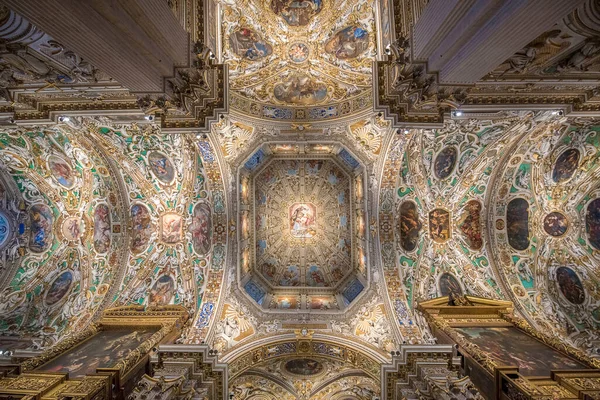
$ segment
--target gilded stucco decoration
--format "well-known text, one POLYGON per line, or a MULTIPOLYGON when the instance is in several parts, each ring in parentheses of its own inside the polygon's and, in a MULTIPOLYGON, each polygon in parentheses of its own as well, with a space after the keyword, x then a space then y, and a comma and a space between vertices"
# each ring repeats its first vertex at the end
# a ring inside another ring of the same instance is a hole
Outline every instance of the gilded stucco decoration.
POLYGON ((234 112, 272 121, 325 120, 343 117, 363 111, 372 106, 371 81, 371 65, 375 55, 375 23, 373 1, 369 0, 346 1, 332 0, 315 0, 300 2, 274 0, 270 1, 253 1, 247 2, 227 2, 223 4, 223 59, 229 67, 230 105, 234 112))

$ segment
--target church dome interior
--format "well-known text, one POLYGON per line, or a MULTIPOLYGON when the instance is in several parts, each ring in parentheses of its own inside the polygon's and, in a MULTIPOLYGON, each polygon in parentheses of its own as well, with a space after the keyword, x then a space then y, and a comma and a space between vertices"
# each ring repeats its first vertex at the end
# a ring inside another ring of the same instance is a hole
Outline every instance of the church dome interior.
POLYGON ((43 400, 197 400, 592 399, 600 395, 600 0, 137 0, 121 1, 1 0, 0 5, 0 397, 43 400))

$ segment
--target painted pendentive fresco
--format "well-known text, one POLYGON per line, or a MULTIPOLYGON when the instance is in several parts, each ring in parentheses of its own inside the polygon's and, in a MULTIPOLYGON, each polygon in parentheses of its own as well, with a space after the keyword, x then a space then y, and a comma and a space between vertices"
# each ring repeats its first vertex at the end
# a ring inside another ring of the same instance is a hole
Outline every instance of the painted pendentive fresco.
POLYGON ((107 252, 110 247, 111 241, 111 220, 109 208, 106 204, 99 204, 94 211, 94 231, 93 238, 94 248, 97 253, 103 254, 107 252))
POLYGON ((567 232, 568 228, 568 221, 564 214, 560 212, 555 211, 550 213, 544 217, 543 226, 544 231, 551 236, 556 237, 562 236, 567 232))
POLYGON ((578 305, 582 304, 585 300, 585 291, 581 281, 575 272, 571 268, 565 267, 559 267, 556 271, 556 280, 561 293, 570 303, 578 305))
POLYGON ((38 370, 47 372, 64 373, 68 373, 70 379, 79 378, 89 374, 94 374, 98 368, 110 368, 116 364, 139 346, 143 342, 151 337, 155 330, 145 329, 134 331, 112 330, 100 332, 88 340, 73 349, 69 352, 60 356, 41 366, 38 370))
POLYGON ((151 235, 153 231, 150 214, 147 207, 141 204, 134 204, 131 208, 132 234, 131 250, 135 253, 142 252, 147 246, 151 235))
POLYGON ((437 243, 444 243, 450 239, 451 235, 450 215, 447 210, 438 208, 433 210, 429 214, 429 225, 430 235, 432 240, 437 243))
POLYGON ((289 361, 285 363, 284 368, 287 372, 295 375, 306 376, 317 375, 323 371, 323 365, 319 362, 315 360, 306 358, 299 359, 294 359, 289 361))
POLYGON ((370 44, 368 31, 358 26, 348 26, 335 34, 325 45, 325 51, 339 59, 351 59, 357 57, 367 50, 370 44))
POLYGON ((477 345, 483 351, 503 364, 518 366, 521 374, 525 376, 550 376, 550 371, 560 369, 572 369, 585 368, 581 364, 561 354, 555 350, 534 339, 515 328, 496 327, 474 328, 456 328, 456 330, 468 340, 477 345))
POLYGON ((73 280, 73 275, 71 271, 65 271, 56 278, 52 283, 45 297, 45 303, 49 306, 53 305, 59 302, 69 291, 71 287, 73 280))
POLYGON ((451 294, 457 296, 464 294, 462 288, 455 276, 449 273, 443 273, 439 279, 439 284, 440 296, 447 296, 451 294))
POLYGON ((316 80, 308 75, 301 73, 292 73, 284 78, 282 82, 274 86, 273 92, 276 99, 281 102, 298 105, 313 105, 321 102, 327 97, 328 91, 327 86, 323 83, 316 80))
POLYGON ((48 159, 48 167, 52 175, 56 180, 59 184, 68 189, 72 189, 75 184, 75 177, 71 165, 61 157, 55 155, 51 155, 48 159))
POLYGON ((511 200, 508 204, 506 214, 506 227, 509 244, 516 250, 526 250, 529 246, 530 242, 529 235, 529 204, 525 199, 519 198, 511 200))
POLYGON ((211 210, 209 205, 205 203, 199 203, 194 206, 192 217, 192 223, 190 226, 190 231, 192 235, 192 240, 194 251, 201 255, 207 254, 211 247, 212 237, 212 223, 211 210))
POLYGON ((573 175, 579 165, 580 153, 577 149, 572 148, 567 150, 560 154, 555 163, 554 168, 552 172, 552 178, 554 182, 558 183, 562 183, 568 181, 573 175))
POLYGON ((417 208, 415 203, 411 201, 405 201, 400 206, 400 243, 403 249, 407 251, 414 251, 418 243, 420 231, 422 226, 419 220, 417 208))
POLYGON ((483 244, 481 225, 481 213, 482 207, 480 202, 476 200, 470 200, 465 206, 462 223, 459 224, 459 227, 464 236, 467 243, 471 249, 478 250, 482 248, 483 244))
POLYGON ((244 27, 246 28, 241 28, 235 31, 229 38, 231 48, 234 53, 249 60, 257 60, 261 58, 266 57, 272 54, 272 46, 266 42, 264 40, 261 35, 251 28, 244 27))
POLYGON ((166 184, 172 183, 175 177, 175 170, 173 164, 169 158, 164 154, 160 152, 156 151, 151 151, 148 155, 148 162, 152 171, 157 179, 166 184))
POLYGON ((291 26, 302 26, 306 25, 311 21, 312 17, 320 13, 323 7, 323 0, 306 0, 302 1, 292 0, 271 0, 270 6, 273 12, 281 17, 291 26))
POLYGON ((53 217, 51 209, 43 204, 35 204, 30 209, 30 219, 31 223, 29 247, 32 252, 37 253, 43 252, 49 247, 52 242, 52 231, 53 217))
POLYGON ((458 153, 456 148, 452 146, 445 148, 439 153, 435 159, 434 166, 434 170, 436 177, 440 179, 444 179, 450 176, 453 171, 457 161, 458 153))
POLYGON ((589 242, 596 249, 600 250, 600 198, 597 198, 588 204, 586 210, 586 230, 589 242))

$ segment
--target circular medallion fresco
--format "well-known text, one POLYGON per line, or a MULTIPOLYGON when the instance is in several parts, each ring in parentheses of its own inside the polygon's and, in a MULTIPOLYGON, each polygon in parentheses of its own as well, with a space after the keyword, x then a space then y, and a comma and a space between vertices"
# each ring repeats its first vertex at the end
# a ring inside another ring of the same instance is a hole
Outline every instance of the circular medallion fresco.
POLYGON ((61 228, 61 232, 66 240, 71 241, 75 241, 79 239, 81 235, 82 231, 82 226, 80 218, 76 217, 68 217, 63 221, 61 228))
POLYGON ((323 372, 324 368, 322 363, 313 359, 305 358, 298 359, 293 359, 286 362, 283 368, 288 372, 294 375, 306 376, 317 375, 323 372))
POLYGON ((294 43, 289 47, 288 54, 291 60, 296 63, 301 63, 307 60, 309 56, 310 52, 308 46, 303 43, 294 43))
POLYGON ((567 232, 568 228, 568 221, 566 217, 562 213, 558 212, 551 212, 544 218, 543 225, 544 231, 551 236, 556 237, 561 237, 567 232))

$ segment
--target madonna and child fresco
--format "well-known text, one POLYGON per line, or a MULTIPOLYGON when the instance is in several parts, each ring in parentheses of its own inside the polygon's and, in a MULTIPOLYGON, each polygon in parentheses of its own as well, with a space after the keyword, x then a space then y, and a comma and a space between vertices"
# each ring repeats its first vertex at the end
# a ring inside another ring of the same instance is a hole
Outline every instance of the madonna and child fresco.
POLYGON ((280 16, 291 26, 302 26, 306 25, 311 21, 312 17, 318 14, 323 9, 323 0, 272 0, 270 6, 274 13, 280 16))
POLYGON ((562 183, 567 181, 571 178, 578 167, 579 164, 580 154, 579 150, 571 148, 567 150, 560 154, 555 163, 554 168, 552 174, 552 178, 554 182, 558 183, 562 183))
POLYGON ((125 330, 112 330, 102 331, 73 349, 67 354, 61 355, 38 368, 39 371, 62 373, 68 373, 70 379, 76 378, 80 378, 88 374, 96 373, 96 368, 109 368, 114 366, 145 341, 151 337, 157 330, 147 329, 142 329, 137 331, 125 330))

